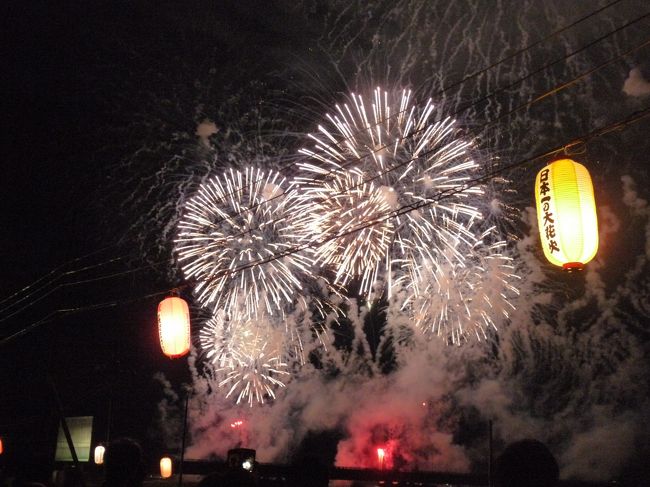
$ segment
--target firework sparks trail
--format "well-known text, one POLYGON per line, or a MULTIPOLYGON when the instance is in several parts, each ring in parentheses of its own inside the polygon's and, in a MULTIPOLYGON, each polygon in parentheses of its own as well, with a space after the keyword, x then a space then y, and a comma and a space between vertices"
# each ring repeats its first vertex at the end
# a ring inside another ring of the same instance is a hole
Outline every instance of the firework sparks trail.
POLYGON ((311 274, 311 261, 305 253, 291 253, 280 259, 274 259, 264 265, 251 265, 295 247, 297 242, 290 225, 290 213, 287 202, 292 190, 284 191, 285 180, 276 172, 265 172, 259 169, 246 168, 243 172, 231 169, 219 177, 214 177, 200 187, 197 194, 186 203, 185 212, 178 226, 179 232, 175 242, 175 250, 186 279, 196 282, 195 291, 199 303, 214 310, 223 309, 228 315, 241 305, 237 302, 243 297, 246 317, 256 317, 262 312, 268 315, 284 311, 284 307, 294 303, 296 290, 301 289, 301 279, 311 274), (234 272, 239 268, 246 268, 241 272, 234 272))
POLYGON ((290 375, 288 370, 290 358, 302 362, 301 347, 288 347, 286 334, 282 330, 274 328, 267 323, 259 323, 251 319, 226 319, 223 312, 220 312, 206 322, 199 335, 200 344, 211 367, 208 373, 220 388, 227 388, 226 397, 236 397, 236 403, 246 402, 251 406, 256 402, 263 403, 268 399, 276 398, 275 389, 279 387, 285 387, 285 381, 290 375), (290 353, 286 350, 292 351, 294 356, 290 353))

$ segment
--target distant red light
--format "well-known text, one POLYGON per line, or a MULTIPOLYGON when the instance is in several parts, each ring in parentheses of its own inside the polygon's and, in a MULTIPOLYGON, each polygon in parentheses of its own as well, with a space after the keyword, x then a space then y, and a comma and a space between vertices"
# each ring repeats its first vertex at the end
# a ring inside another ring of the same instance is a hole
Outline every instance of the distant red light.
POLYGON ((237 428, 243 425, 243 421, 242 420, 238 420, 230 424, 231 428, 237 428))
POLYGON ((385 448, 377 448, 377 455, 378 459, 379 467, 382 471, 384 468, 384 460, 386 453, 384 449, 385 448))

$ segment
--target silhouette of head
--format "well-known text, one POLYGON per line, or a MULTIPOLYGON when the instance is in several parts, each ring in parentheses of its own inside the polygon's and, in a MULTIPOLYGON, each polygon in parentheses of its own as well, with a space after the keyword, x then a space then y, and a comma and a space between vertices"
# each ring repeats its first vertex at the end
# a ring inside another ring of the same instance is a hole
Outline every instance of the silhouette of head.
POLYGON ((141 486, 145 476, 141 447, 136 441, 128 438, 120 438, 111 442, 108 447, 105 454, 105 487, 136 487, 141 486))
POLYGON ((557 485, 559 477, 559 469, 555 458, 544 444, 536 440, 527 439, 510 444, 496 461, 494 479, 494 487, 553 487, 557 485))

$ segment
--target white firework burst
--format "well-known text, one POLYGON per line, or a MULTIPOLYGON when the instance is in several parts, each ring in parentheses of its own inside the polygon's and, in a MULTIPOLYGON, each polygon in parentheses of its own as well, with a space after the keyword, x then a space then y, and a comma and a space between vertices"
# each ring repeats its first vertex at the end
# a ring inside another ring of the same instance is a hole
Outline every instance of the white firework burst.
POLYGON ((346 285, 354 278, 360 278, 360 292, 371 298, 380 276, 386 279, 389 296, 392 288, 391 279, 410 275, 412 289, 417 289, 417 278, 413 269, 428 259, 463 259, 454 249, 448 234, 466 233, 481 216, 471 199, 484 194, 480 186, 465 187, 468 181, 478 176, 479 166, 472 158, 471 143, 459 136, 459 129, 451 118, 436 120, 431 99, 421 107, 412 104, 410 90, 394 96, 377 88, 374 92, 371 105, 367 106, 362 96, 352 94, 348 103, 336 106, 336 110, 311 138, 315 141, 314 148, 300 151, 311 159, 300 164, 303 174, 295 179, 301 190, 296 194, 300 201, 302 219, 297 226, 299 233, 315 247, 315 261, 334 267, 337 284, 346 285), (421 209, 407 212, 400 211, 415 206, 421 209), (367 229, 354 233, 349 232, 367 225, 367 229), (449 196, 440 200, 440 192, 447 192, 449 196))
POLYGON ((209 373, 220 388, 227 389, 226 397, 236 397, 236 403, 246 402, 252 406, 255 402, 263 403, 276 397, 275 389, 285 386, 285 382, 290 377, 289 366, 291 360, 301 360, 301 347, 291 346, 287 343, 288 336, 282 330, 276 329, 266 323, 260 323, 250 319, 227 318, 224 312, 219 312, 204 325, 199 334, 200 344, 206 358, 211 365, 209 373), (298 358, 294 355, 298 349, 298 358))
POLYGON ((520 293, 514 284, 519 278, 515 273, 513 259, 505 254, 507 246, 505 240, 487 244, 495 231, 491 227, 476 239, 461 228, 456 236, 451 235, 447 250, 453 249, 457 255, 440 258, 425 259, 413 265, 414 280, 407 280, 406 297, 401 308, 410 314, 414 327, 428 337, 440 337, 449 343, 458 345, 472 337, 479 340, 487 339, 491 331, 496 331, 498 321, 509 319, 511 311, 516 309, 510 300, 520 293))
POLYGON ((285 193, 286 180, 277 172, 246 168, 243 172, 232 169, 210 179, 199 188, 198 193, 186 203, 184 213, 178 226, 179 231, 175 243, 175 250, 186 279, 195 282, 195 292, 199 303, 214 310, 222 309, 228 314, 232 314, 242 298, 246 317, 258 316, 260 312, 270 315, 283 312, 286 305, 292 305, 296 299, 296 291, 302 289, 301 279, 310 274, 311 260, 303 253, 287 252, 298 244, 292 228, 288 201, 291 190, 285 193), (285 257, 276 257, 286 252, 285 257))

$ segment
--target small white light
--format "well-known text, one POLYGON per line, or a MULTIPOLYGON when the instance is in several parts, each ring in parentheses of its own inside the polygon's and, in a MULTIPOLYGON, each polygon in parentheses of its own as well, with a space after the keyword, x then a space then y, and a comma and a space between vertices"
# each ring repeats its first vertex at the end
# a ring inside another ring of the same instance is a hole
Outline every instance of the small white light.
POLYGON ((97 445, 94 450, 94 460, 95 464, 100 465, 104 463, 105 446, 101 445, 97 445))

